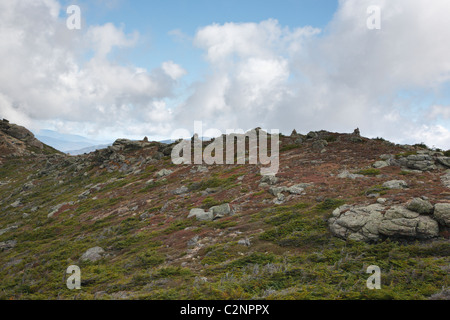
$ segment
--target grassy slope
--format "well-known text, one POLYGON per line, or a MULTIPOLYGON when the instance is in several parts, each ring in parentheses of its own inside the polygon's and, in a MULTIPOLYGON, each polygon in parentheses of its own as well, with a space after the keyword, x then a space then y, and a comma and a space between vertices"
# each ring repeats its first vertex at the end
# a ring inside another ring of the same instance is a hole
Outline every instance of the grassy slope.
MULTIPOLYGON (((39 170, 45 165, 32 159, 10 160, 0 168, 0 181, 10 181, 0 187, 0 197, 2 208, 0 215, 0 229, 17 223, 18 228, 0 235, 0 241, 17 240, 15 249, 0 251, 0 299, 70 299, 74 297, 82 299, 126 297, 144 299, 248 299, 257 298, 280 299, 425 299, 450 285, 449 271, 450 249, 448 240, 442 239, 426 243, 401 243, 389 240, 375 244, 348 242, 332 237, 327 229, 326 221, 334 208, 346 202, 353 203, 362 197, 361 192, 347 193, 344 198, 337 197, 332 188, 322 191, 331 197, 319 201, 306 197, 295 198, 285 205, 261 204, 273 198, 267 191, 255 188, 259 172, 244 166, 219 166, 197 180, 187 173, 161 179, 152 184, 145 184, 160 167, 174 168, 166 157, 158 166, 147 166, 138 175, 127 175, 116 172, 109 173, 93 165, 78 171, 67 164, 55 175, 40 175, 39 170), (233 216, 214 222, 200 222, 186 218, 189 208, 205 207, 235 199, 240 195, 245 196, 244 209, 233 216), (82 291, 69 291, 65 285, 65 269, 72 264, 80 265, 82 274, 82 291), (374 263, 382 269, 382 290, 370 290, 366 288, 366 268, 374 263), (96 263, 80 262, 79 258, 88 248, 100 245, 109 255, 96 263), (47 216, 52 207, 62 203, 76 202, 87 186, 98 184, 102 187, 77 203, 64 205, 50 220, 47 216), (174 196, 167 191, 186 184, 193 190, 186 196, 174 196), (186 243, 197 234, 203 244, 192 250, 186 243), (205 196, 200 193, 208 187, 220 187, 220 193, 205 196), (31 177, 35 185, 30 190, 22 191, 22 187, 31 177), (237 243, 247 236, 251 241, 250 248, 237 243), (151 214, 151 218, 144 220, 138 219, 141 213, 151 214), (22 206, 15 208, 8 205, 20 199, 22 206), (242 176, 249 180, 243 183, 236 179, 242 176), (22 218, 24 212, 30 216, 22 218)), ((295 148, 286 148, 287 156, 300 151, 295 148)), ((377 185, 378 181, 371 181, 368 185, 377 185)))

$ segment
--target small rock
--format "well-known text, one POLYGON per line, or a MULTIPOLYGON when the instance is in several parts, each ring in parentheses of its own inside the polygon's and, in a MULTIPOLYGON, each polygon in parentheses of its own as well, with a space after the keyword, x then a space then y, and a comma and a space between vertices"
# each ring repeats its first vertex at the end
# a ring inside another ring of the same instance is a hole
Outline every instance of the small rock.
POLYGON ((95 262, 103 258, 105 251, 103 248, 99 247, 94 247, 89 249, 81 256, 81 260, 84 261, 86 261, 95 262))
POLYGON ((389 164, 385 161, 379 161, 375 162, 372 166, 374 168, 383 168, 389 166, 389 164))
POLYGON ((214 218, 214 216, 212 212, 197 208, 193 208, 195 209, 191 209, 189 214, 188 217, 188 218, 195 217, 199 221, 212 221, 214 218))
POLYGON ((173 173, 173 171, 171 170, 165 169, 160 170, 157 174, 156 172, 156 177, 159 178, 161 178, 169 175, 173 173))
POLYGON ((183 186, 179 188, 172 191, 173 194, 175 195, 179 195, 184 194, 190 191, 189 190, 187 187, 183 186))
POLYGON ((238 241, 239 246, 240 245, 247 246, 247 247, 251 246, 251 243, 249 239, 247 237, 246 239, 242 239, 238 241))
POLYGON ((200 238, 198 235, 196 236, 195 236, 188 241, 187 246, 190 247, 195 247, 197 244, 200 238))
POLYGON ((408 187, 408 185, 405 181, 401 180, 390 180, 392 181, 388 181, 383 184, 383 187, 390 189, 403 189, 408 187))
POLYGON ((265 183, 269 185, 274 185, 278 183, 278 178, 273 175, 264 175, 261 179, 260 183, 265 183))
POLYGON ((0 251, 7 250, 14 248, 17 244, 17 241, 15 240, 6 240, 8 241, 0 242, 0 251))

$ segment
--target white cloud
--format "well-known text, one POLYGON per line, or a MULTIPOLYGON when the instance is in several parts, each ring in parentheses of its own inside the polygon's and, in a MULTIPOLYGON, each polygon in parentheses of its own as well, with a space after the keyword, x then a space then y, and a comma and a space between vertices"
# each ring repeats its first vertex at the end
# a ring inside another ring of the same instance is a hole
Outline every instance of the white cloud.
POLYGON ((162 64, 162 68, 165 73, 170 76, 173 80, 177 80, 184 76, 187 73, 185 69, 183 69, 180 65, 176 64, 172 61, 167 61, 162 64))
MULTIPOLYGON (((172 61, 164 61, 159 68, 151 71, 129 65, 123 66, 113 61, 116 50, 131 48, 139 43, 139 33, 126 33, 125 28, 108 23, 100 26, 91 26, 78 32, 67 30, 60 5, 56 0, 17 1, 3 0, 0 6, 0 116, 10 117, 12 121, 34 124, 39 121, 56 126, 60 125, 101 135, 113 134, 119 136, 160 134, 170 136, 171 131, 182 126, 191 130, 195 120, 203 120, 207 126, 220 129, 237 128, 248 129, 256 127, 276 128, 288 133, 294 128, 302 132, 324 129, 332 131, 350 132, 358 126, 366 136, 379 136, 399 142, 424 142, 431 146, 450 148, 449 131, 438 121, 450 118, 450 109, 435 99, 433 106, 414 105, 399 93, 414 92, 417 101, 425 101, 428 95, 441 91, 450 81, 450 44, 448 40, 450 1, 434 0, 432 4, 423 0, 341 0, 337 11, 327 27, 321 30, 308 26, 294 29, 282 26, 274 19, 259 22, 215 24, 201 27, 192 39, 193 45, 202 50, 209 67, 208 73, 180 94, 189 97, 174 107, 170 102, 184 85, 180 80, 189 71, 172 61), (380 5, 382 18, 381 30, 367 30, 367 6, 380 5), (428 110, 422 117, 417 109, 428 110), (85 60, 90 53, 93 58, 85 60)), ((190 37, 178 29, 168 33, 186 42, 190 37)))
POLYGON ((134 128, 139 128, 139 135, 156 133, 157 128, 168 127, 158 122, 163 121, 170 122, 170 112, 159 102, 172 96, 177 80, 184 75, 184 69, 172 62, 167 62, 157 69, 150 71, 140 68, 119 65, 108 57, 113 51, 135 46, 139 38, 139 33, 125 33, 123 26, 119 28, 110 23, 99 26, 93 26, 77 31, 67 29, 65 23, 65 12, 56 0, 45 0, 23 1, 1 1, 0 6, 0 83, 0 115, 22 124, 40 124, 72 123, 71 127, 85 129, 82 133, 108 130, 115 135, 125 123, 134 128), (144 119, 154 122, 137 124, 144 119), (90 60, 84 60, 87 55, 93 56, 90 60))
POLYGON ((434 105, 430 107, 428 115, 428 118, 433 120, 442 118, 443 119, 450 119, 450 106, 434 105))
MULTIPOLYGON (((417 106, 407 105, 408 101, 399 96, 399 92, 432 92, 450 81, 450 42, 445 40, 450 29, 450 2, 443 0, 430 2, 419 0, 380 1, 372 0, 342 0, 336 13, 324 32, 308 27, 291 30, 283 27, 275 20, 269 20, 258 23, 227 23, 223 25, 214 24, 200 29, 195 36, 194 44, 204 50, 211 72, 204 81, 196 84, 194 93, 177 111, 177 122, 186 124, 190 121, 207 119, 210 124, 223 130, 227 128, 247 128, 261 126, 280 129, 287 132, 295 128, 304 132, 323 129, 333 131, 350 132, 358 126, 366 136, 381 136, 399 142, 416 142, 416 132, 422 132, 430 145, 446 143, 445 147, 450 148, 450 144, 442 127, 437 126, 427 117, 418 117, 417 106), (372 5, 381 6, 382 30, 368 30, 366 22, 368 17, 367 8, 372 5), (430 143, 434 136, 436 143, 430 143)), ((439 115, 448 115, 440 111, 439 115)))

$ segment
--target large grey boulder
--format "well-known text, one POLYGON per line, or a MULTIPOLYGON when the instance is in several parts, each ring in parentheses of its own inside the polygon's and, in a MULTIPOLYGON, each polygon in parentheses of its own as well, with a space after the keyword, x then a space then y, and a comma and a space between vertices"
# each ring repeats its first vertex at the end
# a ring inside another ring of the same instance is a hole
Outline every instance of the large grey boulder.
POLYGON ((333 213, 333 217, 329 221, 330 231, 336 236, 343 239, 348 239, 358 241, 375 241, 379 240, 378 227, 383 217, 382 212, 385 208, 379 204, 374 204, 369 206, 351 207, 346 205, 336 209, 333 213))
POLYGON ((401 206, 394 206, 386 212, 384 218, 379 227, 379 233, 386 236, 399 237, 406 236, 404 237, 427 238, 432 238, 438 236, 439 230, 438 222, 427 216, 420 216, 420 214, 407 209, 401 206))
POLYGON ((416 155, 410 155, 406 157, 400 158, 398 162, 399 162, 400 166, 415 170, 426 171, 434 170, 438 168, 437 167, 433 158, 433 157, 427 154, 418 154, 416 155))
POLYGON ((450 204, 446 203, 439 203, 435 205, 434 210, 434 216, 437 221, 443 225, 447 227, 450 227, 450 204))
POLYGON ((105 251, 103 248, 99 247, 94 247, 89 249, 81 256, 81 260, 84 261, 86 261, 95 262, 102 259, 104 256, 105 251))
POLYGON ((421 215, 402 206, 394 206, 388 210, 383 214, 386 209, 383 205, 377 203, 369 206, 344 206, 337 209, 333 212, 333 216, 329 220, 330 231, 336 236, 340 238, 361 241, 377 241, 385 237, 400 237, 422 239, 427 239, 437 237, 439 233, 439 227, 437 221, 430 217, 421 215))

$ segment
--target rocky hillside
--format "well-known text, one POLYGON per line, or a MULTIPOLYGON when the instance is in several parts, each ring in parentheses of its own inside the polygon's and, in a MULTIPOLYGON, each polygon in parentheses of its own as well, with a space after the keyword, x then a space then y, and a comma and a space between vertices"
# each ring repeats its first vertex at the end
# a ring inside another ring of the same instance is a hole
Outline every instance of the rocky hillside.
POLYGON ((18 157, 43 154, 51 154, 60 153, 60 152, 45 144, 36 139, 33 133, 25 128, 15 124, 11 124, 8 120, 4 119, 0 121, 0 156, 3 158, 8 156, 11 157, 18 157))
POLYGON ((173 165, 170 156, 173 146, 156 142, 117 140, 112 147, 72 158, 42 144, 26 129, 3 121, 0 125, 0 251, 0 298, 7 299, 367 299, 449 299, 450 228, 450 154, 421 145, 412 146, 396 145, 380 138, 372 139, 361 137, 357 129, 352 135, 322 131, 280 137, 280 168, 277 176, 260 176, 260 165, 173 165), (70 291, 66 286, 66 270, 72 264, 81 268, 81 290, 70 291), (371 265, 381 267, 381 290, 368 290, 366 268, 371 265))

